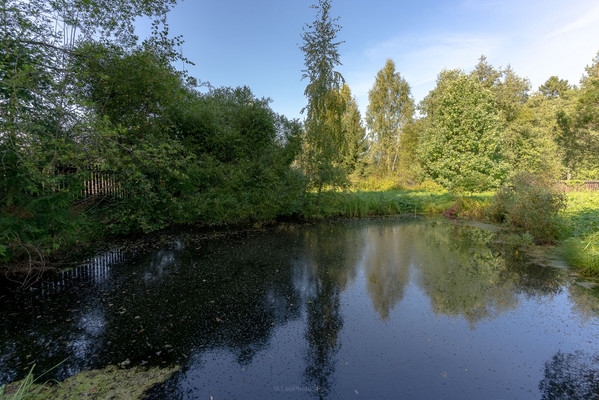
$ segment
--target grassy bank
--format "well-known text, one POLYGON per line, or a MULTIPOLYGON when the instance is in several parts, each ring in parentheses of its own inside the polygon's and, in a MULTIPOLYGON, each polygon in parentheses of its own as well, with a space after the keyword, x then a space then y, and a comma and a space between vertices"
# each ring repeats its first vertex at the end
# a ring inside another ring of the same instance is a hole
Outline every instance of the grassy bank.
POLYGON ((558 248, 566 261, 570 264, 588 273, 595 275, 599 275, 599 192, 594 192, 585 191, 581 192, 573 192, 568 195, 568 204, 566 209, 561 214, 563 227, 564 237, 558 248))
POLYGON ((378 216, 385 216, 411 214, 425 215, 444 214, 451 217, 482 218, 484 209, 489 203, 492 193, 486 193, 463 197, 444 191, 404 190, 389 190, 385 191, 365 191, 331 192, 323 193, 318 203, 315 194, 308 194, 306 201, 302 210, 301 217, 308 219, 337 218, 364 218, 378 216))
MULTIPOLYGON (((541 225, 547 222, 548 212, 542 207, 543 201, 533 189, 525 193, 527 201, 522 201, 522 197, 510 200, 520 214, 517 218, 530 220, 523 223, 497 215, 497 196, 492 192, 469 195, 459 195, 442 190, 437 187, 424 187, 419 190, 398 189, 392 185, 385 187, 374 187, 370 185, 355 185, 355 190, 322 192, 319 197, 316 193, 306 193, 298 202, 297 211, 289 218, 297 218, 301 220, 315 220, 337 218, 366 218, 371 217, 413 214, 418 215, 443 215, 447 217, 499 223, 514 231, 515 242, 525 244, 536 242, 555 245, 567 262, 591 274, 599 275, 599 192, 586 191, 568 193, 566 200, 566 207, 560 210, 552 222, 555 232, 551 232, 549 240, 538 240, 541 225)), ((262 218, 243 221, 221 222, 227 226, 260 226, 275 220, 262 218)), ((32 263, 25 262, 23 270, 27 272, 27 266, 32 263)), ((27 275, 27 279, 34 280, 36 276, 27 275)), ((77 243, 76 248, 82 248, 82 243, 77 243)), ((13 269, 18 271, 18 267, 13 265, 13 269)), ((534 186, 524 185, 529 188, 534 186)))

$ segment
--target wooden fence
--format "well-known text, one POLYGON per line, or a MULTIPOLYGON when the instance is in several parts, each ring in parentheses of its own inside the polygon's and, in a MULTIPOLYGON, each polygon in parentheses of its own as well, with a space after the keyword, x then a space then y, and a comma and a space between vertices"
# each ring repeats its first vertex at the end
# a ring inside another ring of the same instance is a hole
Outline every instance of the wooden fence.
POLYGON ((555 188, 561 191, 565 192, 588 191, 599 191, 599 180, 591 180, 589 181, 559 181, 555 183, 555 188))
POLYGON ((125 192, 123 188, 117 180, 114 173, 109 172, 99 171, 90 169, 90 178, 84 182, 84 188, 82 194, 84 198, 95 197, 110 196, 120 198, 125 197, 125 192))

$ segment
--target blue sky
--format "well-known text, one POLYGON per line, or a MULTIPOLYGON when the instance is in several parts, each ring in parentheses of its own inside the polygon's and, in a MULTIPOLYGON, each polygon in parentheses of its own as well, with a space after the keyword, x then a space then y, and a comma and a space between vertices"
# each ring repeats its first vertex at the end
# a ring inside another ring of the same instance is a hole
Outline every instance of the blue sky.
MULTIPOLYGON (((554 74, 576 85, 599 49, 599 2, 595 0, 395 0, 332 0, 331 16, 339 17, 339 39, 345 41, 339 48, 343 65, 339 68, 364 114, 368 101, 368 91, 373 85, 375 76, 389 58, 395 62, 397 70, 410 84, 414 99, 418 102, 434 88, 437 75, 443 68, 470 71, 483 53, 495 68, 510 66, 517 74, 530 80, 534 90, 554 74)), ((215 86, 249 86, 257 97, 271 97, 273 110, 292 118, 303 118, 299 111, 307 104, 303 93, 307 82, 300 79, 304 61, 300 46, 303 26, 316 18, 315 11, 309 7, 316 0, 185 0, 176 5, 168 18, 171 34, 183 36, 185 43, 182 48, 184 56, 196 63, 188 68, 190 74, 215 86)))

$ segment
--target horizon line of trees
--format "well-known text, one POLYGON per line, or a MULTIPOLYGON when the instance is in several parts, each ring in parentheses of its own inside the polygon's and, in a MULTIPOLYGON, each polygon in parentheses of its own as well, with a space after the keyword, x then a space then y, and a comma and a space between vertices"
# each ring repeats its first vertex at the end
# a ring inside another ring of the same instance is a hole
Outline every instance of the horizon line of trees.
POLYGON ((470 74, 461 69, 442 70, 437 77, 436 87, 417 105, 413 99, 409 84, 396 69, 395 62, 389 58, 377 75, 369 93, 365 119, 360 114, 350 88, 336 69, 341 63, 336 35, 342 27, 330 15, 331 3, 327 0, 321 0, 314 7, 318 13, 316 21, 305 27, 303 47, 306 68, 303 77, 309 79, 305 94, 308 101, 304 130, 304 143, 301 166, 313 189, 320 193, 323 187, 345 187, 349 182, 371 177, 392 180, 403 186, 415 186, 429 180, 449 190, 460 192, 472 192, 496 189, 518 174, 529 173, 553 180, 592 179, 599 177, 599 52, 588 67, 578 87, 567 81, 553 75, 534 92, 531 87, 530 80, 517 75, 511 67, 497 68, 489 64, 483 54, 470 74))
POLYGON ((376 76, 364 121, 350 89, 337 69, 340 64, 339 20, 330 16, 331 1, 321 0, 313 6, 317 19, 304 27, 302 36, 305 65, 301 76, 307 81, 305 121, 291 120, 272 111, 266 98, 256 98, 249 87, 197 89, 198 80, 173 66, 191 62, 176 51, 184 39, 170 36, 166 16, 177 0, 144 0, 124 3, 116 0, 91 1, 7 0, 0 5, 0 231, 0 263, 20 257, 42 262, 49 251, 75 245, 109 233, 149 232, 178 222, 212 224, 259 221, 300 214, 310 198, 305 193, 315 191, 317 207, 323 190, 347 187, 353 179, 390 178, 404 185, 417 185, 429 179, 450 190, 471 192, 496 188, 522 170, 556 178, 599 177, 599 54, 577 88, 554 76, 533 93, 528 80, 517 76, 511 68, 495 69, 482 56, 472 73, 446 69, 439 74, 436 88, 416 106, 407 83, 390 59, 376 76), (81 198, 81 193, 92 173, 109 173, 128 196, 81 198), (152 17, 152 34, 142 42, 135 36, 133 22, 137 17, 152 17))
POLYGON ((377 74, 369 95, 365 118, 357 118, 363 136, 352 135, 352 139, 361 150, 353 169, 347 171, 356 179, 372 176, 379 178, 390 178, 405 186, 416 186, 426 180, 431 180, 448 190, 472 192, 498 188, 517 173, 531 173, 553 180, 590 180, 599 178, 599 114, 597 102, 599 98, 599 53, 588 66, 579 87, 553 75, 534 92, 528 79, 518 76, 511 67, 497 68, 489 64, 483 54, 473 70, 468 73, 461 69, 443 70, 438 74, 436 87, 417 105, 411 94, 409 84, 396 69, 395 62, 389 58, 377 74))

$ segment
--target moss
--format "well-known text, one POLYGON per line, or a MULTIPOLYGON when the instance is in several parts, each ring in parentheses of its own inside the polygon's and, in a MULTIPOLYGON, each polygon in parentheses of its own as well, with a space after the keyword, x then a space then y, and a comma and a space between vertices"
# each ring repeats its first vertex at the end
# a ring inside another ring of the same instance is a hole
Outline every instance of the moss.
MULTIPOLYGON (((149 368, 135 367, 128 369, 120 369, 115 366, 110 366, 104 369, 82 372, 59 383, 47 383, 43 385, 33 384, 24 398, 33 400, 52 399, 62 400, 97 399, 142 399, 145 392, 155 385, 163 382, 170 378, 174 372, 178 370, 179 367, 161 368, 149 368)), ((19 382, 7 385, 5 395, 11 400, 11 393, 19 386, 19 382)))

